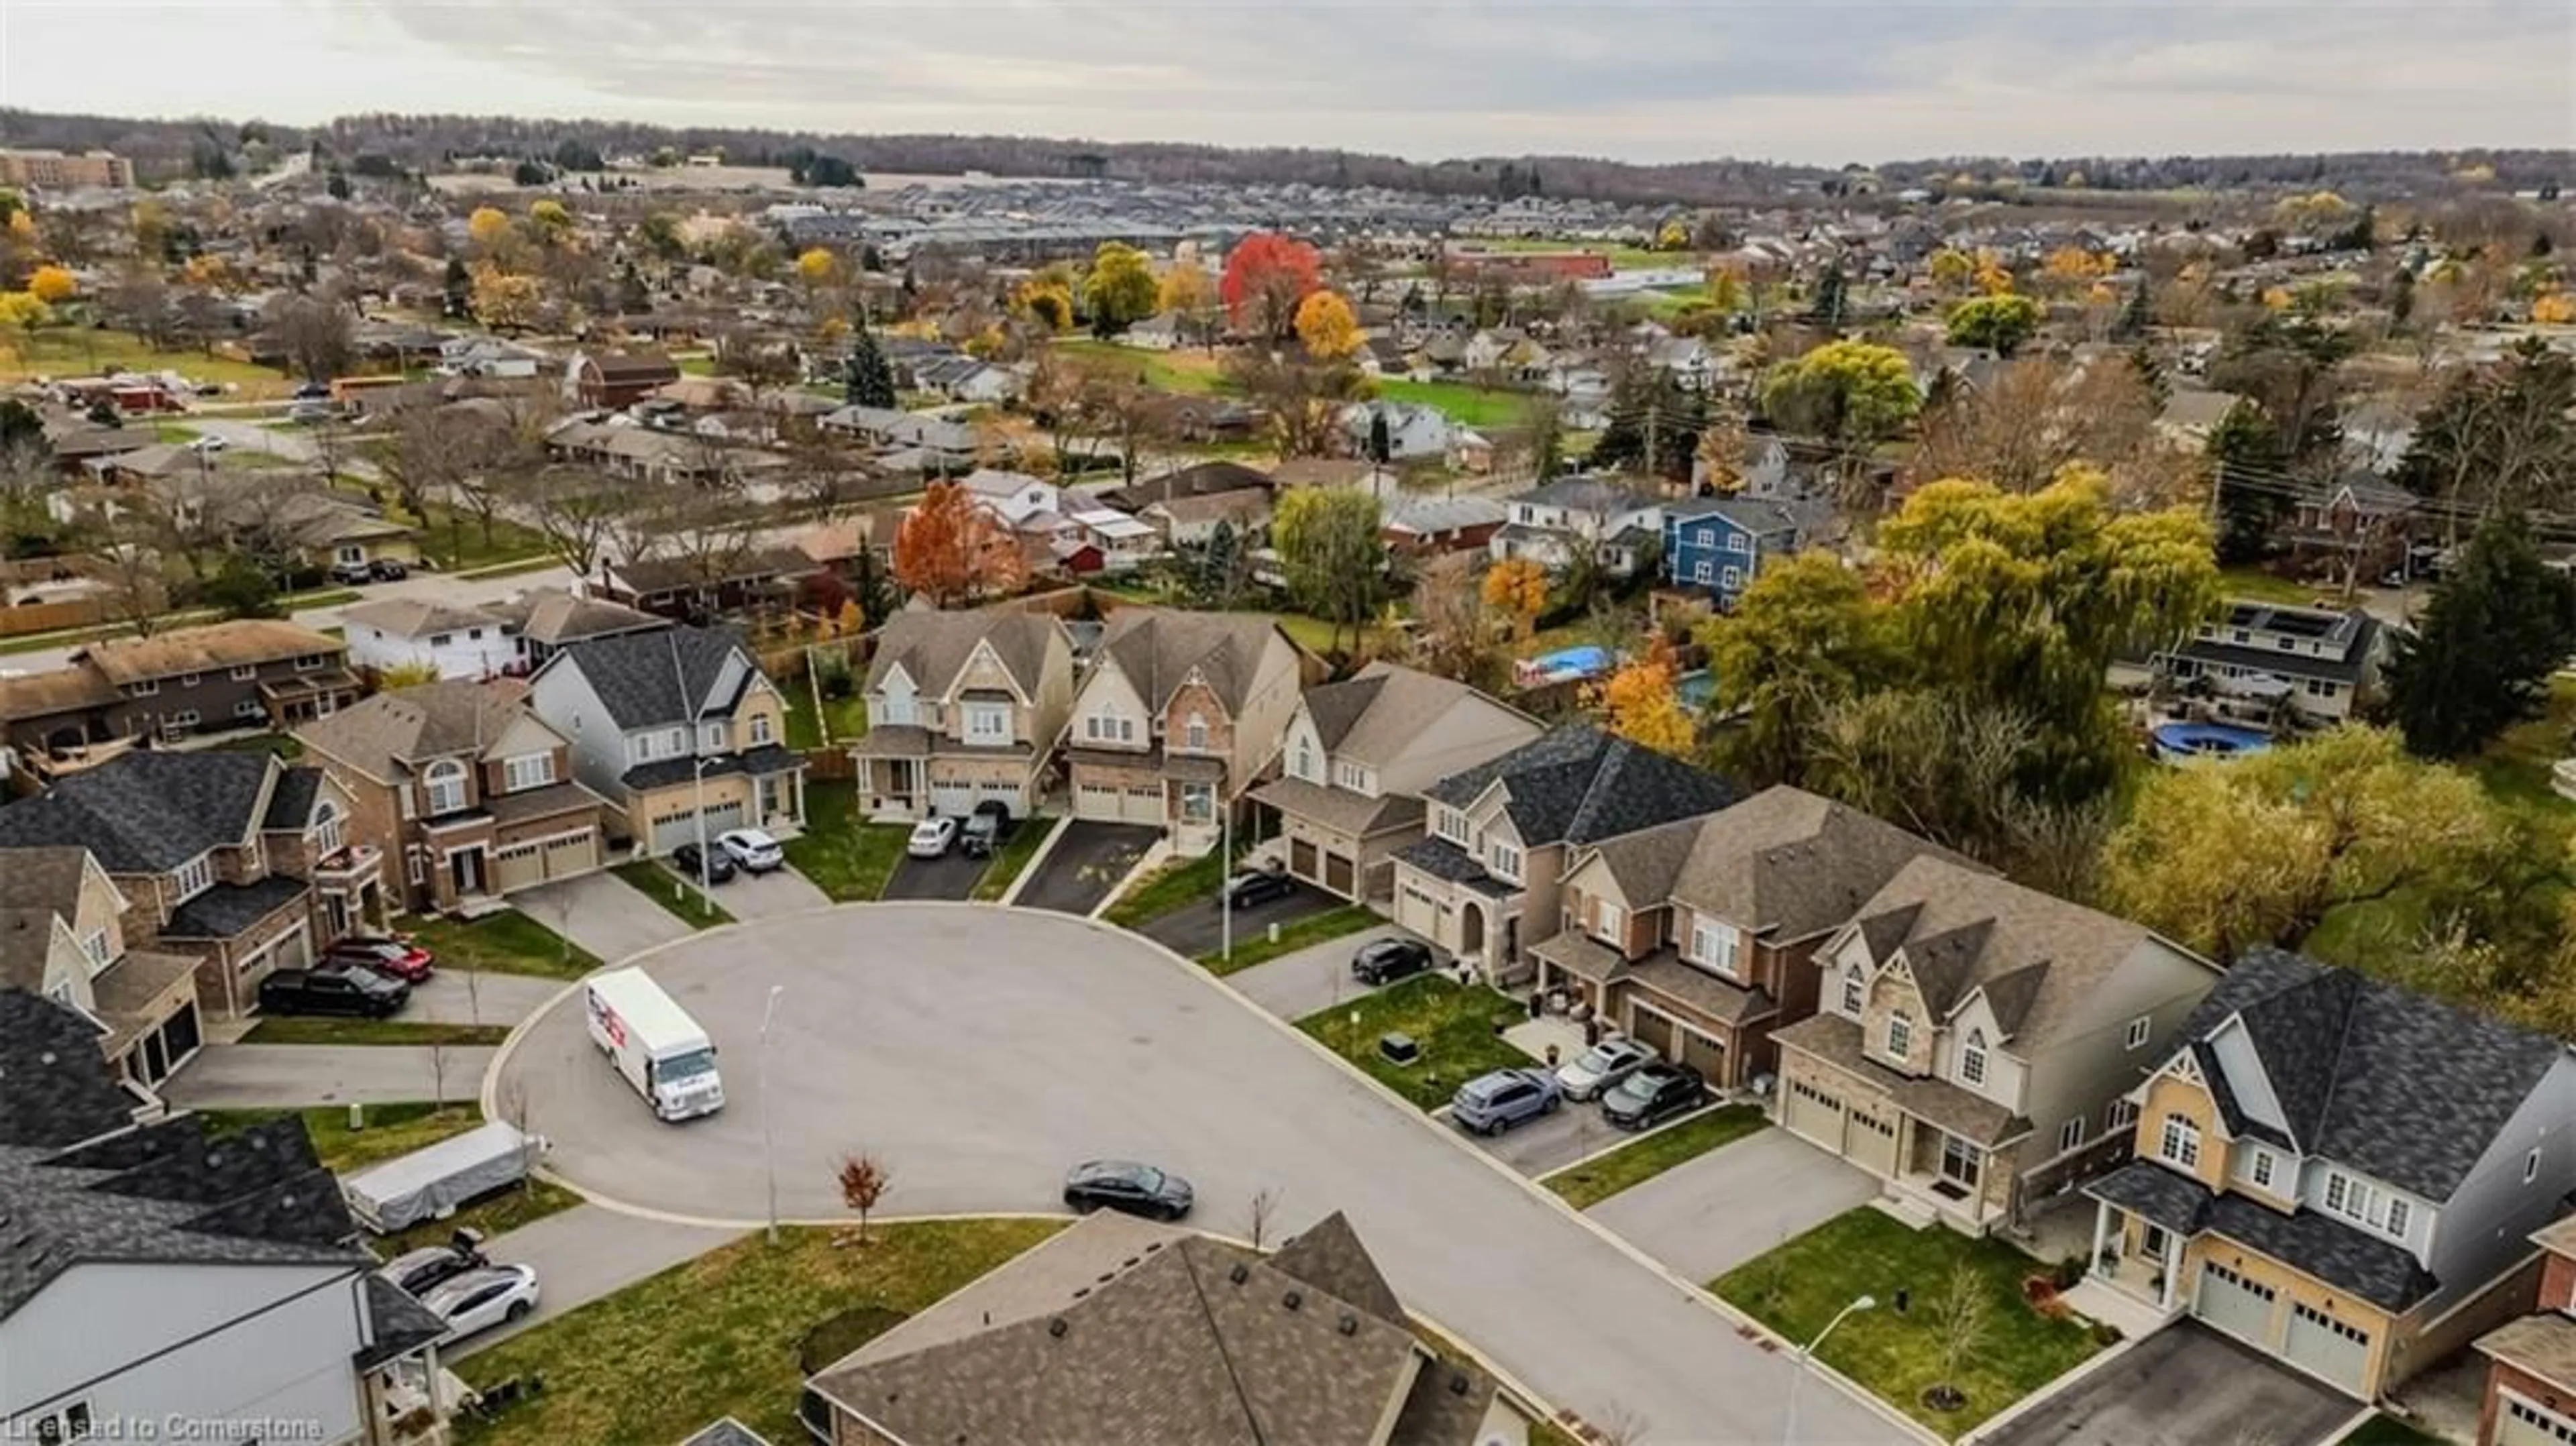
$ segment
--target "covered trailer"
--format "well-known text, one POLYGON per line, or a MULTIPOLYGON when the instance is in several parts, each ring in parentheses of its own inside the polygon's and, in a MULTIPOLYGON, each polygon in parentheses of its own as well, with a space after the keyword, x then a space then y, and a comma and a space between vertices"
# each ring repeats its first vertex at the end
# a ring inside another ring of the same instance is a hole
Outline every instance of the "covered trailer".
POLYGON ((510 1123, 495 1121, 347 1177, 342 1186, 353 1215, 372 1232, 389 1235, 421 1222, 446 1217, 463 1204, 524 1180, 544 1148, 543 1138, 526 1135, 510 1123))

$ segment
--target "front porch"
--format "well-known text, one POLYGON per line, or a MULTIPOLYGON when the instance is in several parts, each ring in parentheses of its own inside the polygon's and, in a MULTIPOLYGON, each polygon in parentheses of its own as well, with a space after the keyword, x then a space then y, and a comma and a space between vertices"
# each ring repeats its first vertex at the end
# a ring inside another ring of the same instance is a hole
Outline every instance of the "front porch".
POLYGON ((1887 1203, 1900 1217, 1928 1223, 1935 1220, 1972 1235, 1986 1235, 2009 1221, 2018 1198, 2019 1149, 2031 1126, 2002 1106, 1946 1081, 1904 1075, 1864 1056, 1858 1026, 1839 1016, 1819 1015, 1777 1032, 1781 1061, 1780 1115, 1783 1126, 1880 1178, 1887 1203))
POLYGON ((327 943, 357 932, 390 932, 391 911, 384 882, 382 850, 372 845, 360 843, 348 845, 314 864, 312 873, 327 943))

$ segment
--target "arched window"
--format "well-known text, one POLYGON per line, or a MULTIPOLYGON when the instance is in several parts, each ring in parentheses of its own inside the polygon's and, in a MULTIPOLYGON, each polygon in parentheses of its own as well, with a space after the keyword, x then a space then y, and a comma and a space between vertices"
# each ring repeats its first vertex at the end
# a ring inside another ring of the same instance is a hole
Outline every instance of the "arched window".
POLYGON ((1987 1054, 1987 1041, 1981 1029, 1972 1029, 1966 1037, 1959 1061, 1959 1077, 1965 1083, 1973 1085, 1983 1084, 1986 1076, 1987 1054))
POLYGON ((441 760, 430 765, 424 775, 425 807, 430 818, 461 811, 466 807, 465 766, 454 760, 441 760))
POLYGON ((340 852, 344 842, 342 822, 342 811, 334 801, 324 797, 318 804, 314 826, 315 853, 317 858, 328 858, 340 852))
POLYGON ((1862 1013, 1864 994, 1864 973, 1859 965, 1853 964, 1844 977, 1842 989, 1842 1012, 1856 1018, 1862 1013))
POLYGON ((1204 751, 1208 745, 1208 728, 1204 716, 1193 711, 1186 720, 1185 731, 1187 747, 1193 751, 1204 751))

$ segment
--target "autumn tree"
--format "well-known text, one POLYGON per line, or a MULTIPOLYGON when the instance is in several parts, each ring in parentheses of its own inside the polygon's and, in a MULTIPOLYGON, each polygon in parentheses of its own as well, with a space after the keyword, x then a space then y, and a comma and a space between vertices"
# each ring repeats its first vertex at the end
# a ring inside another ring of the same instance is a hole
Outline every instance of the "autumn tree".
POLYGON ((347 306, 327 297, 315 295, 289 295, 276 300, 268 309, 265 317, 295 372, 312 383, 328 383, 356 361, 353 314, 347 306))
POLYGON ((1921 407, 1921 395, 1910 365, 1901 351, 1871 342, 1844 340, 1825 344, 1793 360, 1775 365, 1764 377, 1761 394, 1764 413, 1785 431, 1863 450, 1894 434, 1912 420, 1921 407))
POLYGON ((1361 343, 1361 333, 1350 305, 1334 292, 1319 290, 1306 297, 1298 306, 1294 322, 1296 334, 1311 356, 1327 359, 1345 358, 1357 351, 1361 343))
POLYGON ((1989 349, 2009 358, 2038 331, 2042 313, 2036 300, 2015 294, 1978 296, 1957 304, 1949 313, 1946 335, 1951 345, 1989 349))
POLYGON ((544 295, 535 277, 509 272, 487 261, 473 266, 469 306, 476 320, 502 334, 515 334, 535 324, 544 295))
POLYGON ((799 254, 794 266, 799 280, 813 287, 819 287, 833 281, 839 270, 839 261, 834 253, 824 247, 811 247, 799 254))
POLYGON ((1212 332, 1212 321, 1219 304, 1216 284, 1205 270, 1194 264, 1176 263, 1165 271, 1158 284, 1157 304, 1160 310, 1175 314, 1180 320, 1185 335, 1194 336, 1204 344, 1212 332))
POLYGON ((1495 563, 1485 572, 1480 596, 1486 606, 1510 619, 1517 636, 1526 640, 1534 629, 1536 620, 1546 609, 1549 596, 1549 578, 1546 569, 1534 559, 1515 556, 1495 563))
POLYGON ((468 235, 475 244, 488 252, 502 246, 513 234, 512 222, 507 214, 494 207, 477 207, 468 217, 468 235))
POLYGON ((1301 609, 1331 624, 1333 647, 1346 658, 1356 651, 1363 628, 1386 599, 1389 583, 1378 499, 1366 490, 1315 488, 1293 490, 1278 504, 1272 525, 1272 543, 1278 553, 1289 594, 1301 609), (1340 642, 1347 628, 1353 645, 1345 651, 1340 642))
POLYGON ((511 490, 521 514, 533 523, 548 552, 577 576, 592 576, 620 517, 633 507, 633 496, 622 484, 592 471, 564 467, 538 467, 512 478, 511 490))
POLYGON ((1219 291, 1235 329, 1281 343, 1294 338, 1299 307, 1306 297, 1320 288, 1320 255, 1312 245, 1277 233, 1256 233, 1243 239, 1228 255, 1219 291))
POLYGON ((2433 401, 2417 416, 2413 440, 2398 470, 2397 481, 2419 495, 2440 501, 2446 516, 2482 509, 2564 509, 2576 499, 2576 360, 2553 350, 2538 338, 2527 338, 2496 364, 2464 368, 2447 377, 2433 401))
POLYGON ((1096 333, 1110 336, 1154 314, 1160 289, 1144 253, 1122 242, 1108 241, 1098 246, 1083 288, 1083 300, 1096 333))
POLYGON ((1340 438, 1339 420, 1344 407, 1362 396, 1367 382, 1349 361, 1315 361, 1292 355, 1272 355, 1255 348, 1241 348, 1227 357, 1226 374, 1247 399, 1269 418, 1274 440, 1283 459, 1331 454, 1340 438))
POLYGON ((1696 727, 1676 692, 1673 653, 1669 644, 1659 636, 1652 650, 1619 666, 1599 687, 1597 700, 1611 732, 1654 751, 1677 757, 1689 757, 1696 743, 1696 727))
POLYGON ((559 245, 570 236, 575 228, 575 222, 567 208, 559 201, 547 197, 534 202, 527 215, 530 233, 543 245, 559 245))
POLYGON ((26 290, 49 306, 60 306, 79 294, 79 282, 72 272, 61 266, 49 264, 37 267, 27 280, 26 290))
POLYGON ((2039 357, 2007 361, 1978 386, 1945 387, 1920 416, 1917 475, 1979 478, 2009 492, 2024 493, 2044 487, 2069 465, 2089 462, 2108 475, 2114 499, 2123 505, 2163 506, 2180 499, 2197 475, 2193 459, 2177 456, 2157 427, 2161 407, 2143 376, 2133 366, 2107 361, 2073 370, 2039 357))
POLYGON ((837 1171, 836 1181, 845 1206, 857 1214, 859 1222, 854 1244, 866 1245, 869 1217, 891 1186, 891 1171, 877 1155, 863 1152, 844 1156, 837 1171))
POLYGON ((1412 598, 1415 627, 1410 636, 1412 663, 1421 670, 1489 692, 1499 692, 1508 680, 1509 660, 1493 609, 1485 603, 1478 573, 1479 555, 1447 551, 1422 564, 1417 574, 1412 598))
POLYGON ((927 598, 937 607, 948 608, 1016 589, 1024 577, 1025 564, 1014 536, 959 483, 943 480, 931 484, 897 529, 892 555, 895 578, 908 591, 927 598))
POLYGON ((1702 633, 1715 683, 1714 710, 1741 720, 1721 738, 1721 752, 1731 772, 1761 784, 1804 782, 1813 744, 1829 708, 1885 684, 1896 671, 1895 627, 1884 604, 1871 596, 1865 576, 1828 553, 1811 550, 1763 567, 1730 612, 1708 623, 1702 633))
POLYGON ((1059 278, 1041 275, 1025 282, 1013 293, 1012 306, 1014 314, 1026 317, 1050 331, 1062 331, 1074 325, 1075 311, 1071 287, 1059 278))

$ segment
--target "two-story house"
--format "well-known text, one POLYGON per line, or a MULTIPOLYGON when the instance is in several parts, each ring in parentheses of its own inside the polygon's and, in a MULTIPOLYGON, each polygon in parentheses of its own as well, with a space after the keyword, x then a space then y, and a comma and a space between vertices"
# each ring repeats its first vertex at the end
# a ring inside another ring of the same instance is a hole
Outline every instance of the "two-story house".
POLYGON ((2373 1399, 2527 1307, 2536 1270, 2531 1237, 2562 1214, 2576 1178, 2576 1060, 2565 1043, 2303 957, 2265 948, 2242 956, 2123 1103, 2135 1126, 2135 1160, 2088 1187, 2098 1204, 2094 1277, 2168 1312, 2182 1311, 2350 1394, 2373 1399))
POLYGON ((194 956, 200 1005, 228 1018, 256 1009, 258 982, 275 969, 305 966, 318 947, 364 924, 381 927, 386 911, 379 856, 348 841, 349 797, 320 767, 289 766, 265 752, 131 752, 62 779, 46 792, 0 809, 0 872, 23 850, 81 847, 93 854, 129 905, 121 924, 125 946, 194 956))
POLYGON ((1783 784, 1716 812, 1601 841, 1576 851, 1561 890, 1561 931, 1530 946, 1544 990, 1564 992, 1619 1029, 1698 1071, 1716 1088, 1740 1088, 1779 1068, 1770 1035, 1815 1013, 1818 984, 1812 952, 1913 859, 1947 852, 1895 826, 1841 804, 1783 784))
POLYGON ((525 668, 534 669, 571 644, 589 639, 660 630, 671 625, 669 619, 606 599, 558 588, 537 588, 488 607, 514 633, 525 668))
POLYGON ((496 677, 520 667, 522 651, 515 629, 497 611, 415 598, 386 598, 349 605, 340 613, 351 664, 378 672, 429 667, 442 679, 478 679, 496 677))
POLYGON ((305 1440, 343 1446, 435 1446, 446 1439, 448 1413, 461 1390, 437 1363, 444 1322, 377 1275, 330 1172, 319 1164, 302 1119, 291 1114, 218 1137, 194 1114, 153 1120, 100 1063, 94 1022, 37 995, 0 988, 0 1077, 8 1080, 8 1108, 0 1111, 0 1202, 6 1202, 9 1264, 0 1285, 0 1439, 67 1443, 124 1439, 305 1440))
POLYGON ((1496 561, 1520 558, 1534 561, 1551 571, 1563 571, 1583 562, 1599 566, 1608 577, 1630 577, 1663 529, 1662 501, 1604 477, 1578 476, 1557 479, 1509 498, 1510 518, 1489 540, 1489 555, 1496 561))
POLYGON ((297 731, 309 757, 341 785, 351 800, 350 843, 401 863, 393 894, 404 909, 448 910, 602 867, 601 798, 573 779, 566 741, 526 708, 526 684, 502 678, 491 682, 446 681, 383 693, 297 731))
POLYGON ((2361 610, 2340 611, 2234 599, 2220 616, 2200 625, 2192 639, 2152 660, 2157 676, 2189 695, 2205 695, 2214 714, 2261 726, 2284 722, 2323 727, 2350 721, 2376 688, 2387 643, 2380 623, 2361 610))
POLYGON ((1747 497, 1708 497, 1669 502, 1663 509, 1664 578, 1671 586, 1701 593, 1728 610, 1765 565, 1815 544, 1832 518, 1830 504, 1747 497))
POLYGON ((962 817, 984 802, 1000 802, 1014 818, 1027 818, 1039 804, 1074 696, 1073 643, 1065 624, 1050 614, 1003 608, 958 612, 910 611, 899 613, 880 630, 863 689, 869 716, 869 731, 851 746, 861 807, 872 817, 916 819, 928 813, 962 817))
POLYGON ((236 620, 92 645, 60 669, 0 680, 0 712, 9 745, 27 753, 64 755, 117 739, 174 741, 195 733, 262 727, 284 728, 354 702, 364 690, 349 666, 343 641, 284 620, 236 620))
POLYGON ((2122 1098, 2219 979, 2217 967, 2133 923, 2040 893, 1947 857, 1927 854, 1910 861, 1813 952, 1820 988, 1817 1013, 1772 1035, 1781 1055, 1780 1119, 1791 1131, 1880 1178, 1897 1206, 1981 1234, 2115 1162, 2126 1152, 2132 1120, 2122 1098))
POLYGON ((1433 941, 1498 985, 1517 984, 1535 971, 1525 945, 1560 931, 1560 886, 1576 852, 1586 845, 1723 809, 1742 795, 1734 783, 1587 725, 1561 726, 1497 757, 1441 779, 1426 790, 1426 833, 1394 853, 1393 917, 1398 924, 1433 941))
POLYGON ((1371 458, 1381 421, 1385 430, 1387 462, 1445 457, 1456 442, 1460 428, 1443 410, 1427 405, 1386 400, 1375 400, 1349 404, 1337 420, 1351 455, 1371 458))
POLYGON ((119 1076, 149 1089, 194 1055, 202 1040, 193 957, 126 948, 122 920, 129 905, 97 860, 85 847, 11 849, 0 867, 0 990, 23 989, 74 1008, 107 1029, 98 1046, 119 1076))
POLYGON ((602 824, 614 836, 630 837, 641 853, 660 855, 698 838, 749 825, 783 833, 802 827, 805 759, 784 746, 784 700, 733 633, 687 625, 575 642, 560 650, 530 678, 530 703, 537 716, 571 745, 572 776, 609 804, 602 824))
POLYGON ((1298 706, 1309 660, 1268 615, 1125 607, 1108 619, 1089 668, 1075 693, 1065 746, 1075 818, 1167 826, 1177 850, 1203 854, 1220 840, 1220 809, 1231 807, 1278 751, 1289 719, 1298 706))
POLYGON ((2475 1349, 2489 1361, 2488 1378, 2476 1446, 2563 1446, 2576 1436, 2576 1215, 2556 1220, 2530 1237, 2541 1253, 2541 1271, 2534 1311, 2478 1338, 2475 1349))
POLYGON ((1276 811, 1289 873, 1340 897, 1386 905, 1394 893, 1394 852, 1421 836, 1425 810, 1423 791, 1446 777, 1528 743, 1542 730, 1529 717, 1461 683, 1379 661, 1349 680, 1307 688, 1287 727, 1280 776, 1252 791, 1251 800, 1276 811))

